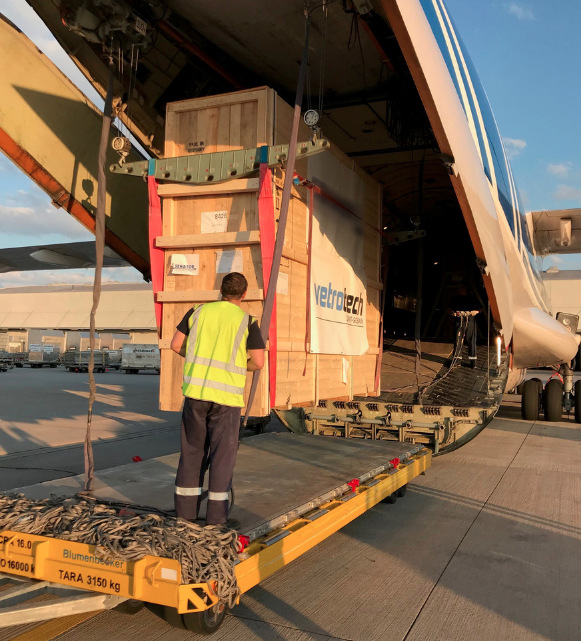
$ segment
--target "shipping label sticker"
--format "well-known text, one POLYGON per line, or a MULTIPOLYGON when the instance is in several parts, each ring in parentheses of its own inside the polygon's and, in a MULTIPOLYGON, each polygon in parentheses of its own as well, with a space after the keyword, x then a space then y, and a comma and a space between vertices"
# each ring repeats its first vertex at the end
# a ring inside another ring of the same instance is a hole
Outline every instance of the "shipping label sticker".
POLYGON ((227 211, 222 210, 220 211, 210 211, 201 213, 201 233, 221 233, 227 231, 228 218, 227 211))
POLYGON ((192 275, 196 276, 199 275, 199 255, 197 254, 190 255, 178 254, 174 254, 171 256, 170 267, 170 273, 174 275, 192 275))
POLYGON ((277 283, 276 292, 278 294, 284 295, 288 295, 288 279, 289 275, 286 273, 279 272, 277 283))
POLYGON ((216 251, 216 274, 226 274, 232 272, 243 272, 243 261, 242 250, 236 249, 238 250, 216 251))

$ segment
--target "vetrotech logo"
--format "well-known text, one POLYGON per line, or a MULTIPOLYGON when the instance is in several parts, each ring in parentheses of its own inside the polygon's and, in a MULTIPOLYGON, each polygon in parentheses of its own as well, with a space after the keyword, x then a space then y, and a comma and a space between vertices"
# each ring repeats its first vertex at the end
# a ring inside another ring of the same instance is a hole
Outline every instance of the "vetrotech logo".
POLYGON ((344 312, 344 313, 356 316, 362 316, 364 308, 364 299, 361 292, 358 296, 347 293, 347 289, 340 290, 334 288, 331 282, 326 286, 319 285, 315 283, 314 288, 316 304, 322 308, 331 309, 344 312))

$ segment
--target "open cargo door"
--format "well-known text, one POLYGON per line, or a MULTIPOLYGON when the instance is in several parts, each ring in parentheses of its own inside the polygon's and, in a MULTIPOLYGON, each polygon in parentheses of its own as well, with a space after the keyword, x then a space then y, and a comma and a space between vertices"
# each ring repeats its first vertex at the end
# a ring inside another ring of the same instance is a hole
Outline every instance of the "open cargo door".
MULTIPOLYGON (((4 65, 0 80, 0 89, 3 99, 0 115, 0 149, 50 196, 55 206, 62 207, 88 229, 94 233, 97 190, 97 153, 101 129, 102 114, 30 40, 5 19, 0 19, 0 58, 11 63, 4 65)), ((150 278, 147 229, 147 188, 145 183, 112 175, 108 178, 105 243, 146 277, 150 278)), ((115 163, 119 157, 109 147, 108 162, 115 163)), ((137 153, 131 152, 127 160, 142 160, 137 153)), ((111 138, 119 134, 112 129, 111 138)))

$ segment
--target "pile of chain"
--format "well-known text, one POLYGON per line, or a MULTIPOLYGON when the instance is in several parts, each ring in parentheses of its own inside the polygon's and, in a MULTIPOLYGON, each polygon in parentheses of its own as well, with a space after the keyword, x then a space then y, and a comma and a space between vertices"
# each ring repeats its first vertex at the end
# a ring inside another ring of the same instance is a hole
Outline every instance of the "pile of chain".
POLYGON ((95 556, 107 560, 118 559, 129 562, 136 561, 147 555, 169 558, 179 561, 182 566, 182 583, 208 583, 215 588, 216 595, 231 608, 235 605, 239 593, 234 568, 240 546, 236 532, 220 526, 202 526, 177 518, 152 513, 120 515, 118 509, 98 502, 77 497, 65 499, 54 497, 40 501, 31 500, 20 494, 0 495, 0 529, 51 537, 95 546, 95 556))

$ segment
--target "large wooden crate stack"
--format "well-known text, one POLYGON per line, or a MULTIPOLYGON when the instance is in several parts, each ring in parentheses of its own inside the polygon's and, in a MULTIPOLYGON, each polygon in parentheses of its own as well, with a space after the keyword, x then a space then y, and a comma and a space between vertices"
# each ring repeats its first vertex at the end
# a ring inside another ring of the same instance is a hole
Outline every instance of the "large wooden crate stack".
MULTIPOLYGON (((237 261, 242 256, 242 270, 249 282, 249 291, 241 307, 260 320, 265 292, 262 265, 258 209, 259 178, 250 178, 200 186, 167 183, 159 185, 158 192, 162 200, 163 231, 155 244, 165 252, 165 271, 162 291, 156 292, 157 300, 162 303, 160 406, 162 410, 180 410, 182 405, 181 383, 183 359, 172 352, 169 345, 177 324, 193 304, 217 300, 223 273, 216 273, 221 258, 231 259, 233 255, 221 253, 236 251, 237 261), (172 274, 170 257, 177 253, 199 255, 199 275, 172 274), (224 226, 208 227, 208 216, 213 212, 224 226)), ((277 354, 275 408, 314 405, 321 399, 348 399, 354 396, 372 396, 376 394, 375 383, 377 359, 381 356, 379 348, 381 238, 379 234, 381 211, 381 192, 378 184, 336 148, 329 152, 360 174, 365 183, 365 268, 367 280, 367 335, 370 348, 365 355, 346 357, 340 355, 310 354, 308 341, 309 197, 307 187, 293 186, 277 293, 276 329, 278 344, 277 354), (345 357, 349 362, 349 368, 344 367, 345 357)), ((165 157, 251 148, 263 145, 289 144, 293 110, 270 89, 264 88, 172 103, 167 111, 165 157)), ((259 387, 251 411, 251 416, 265 416, 271 411, 268 364, 261 374, 259 387)), ((278 221, 284 177, 283 169, 273 171, 273 192, 275 225, 278 221)), ((297 162, 297 172, 306 177, 308 159, 297 162)), ((311 132, 303 124, 298 140, 308 140, 311 132)), ((247 394, 252 380, 248 375, 247 394)))

